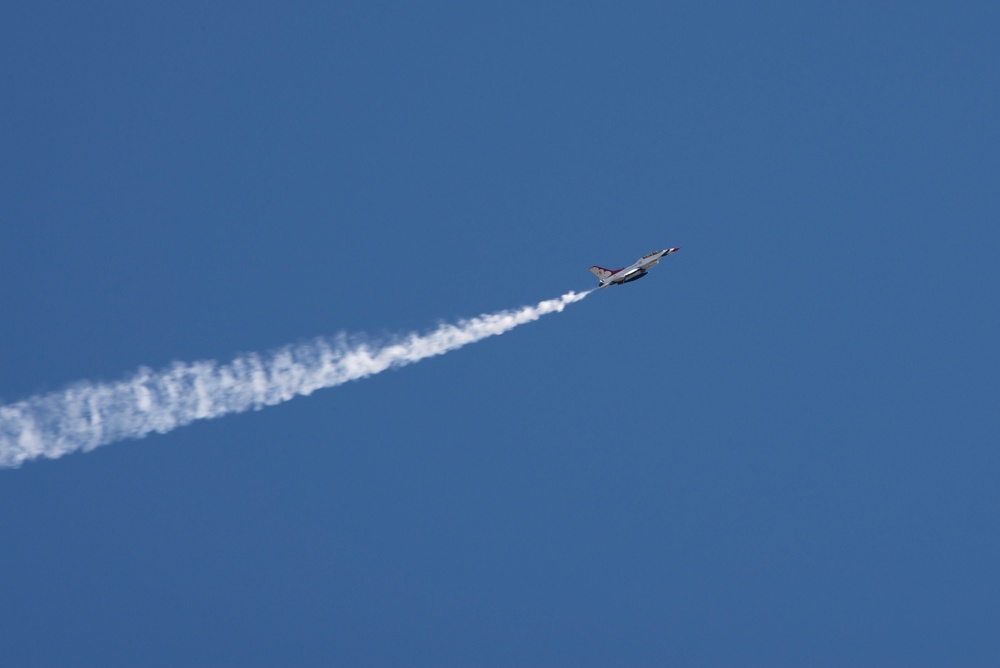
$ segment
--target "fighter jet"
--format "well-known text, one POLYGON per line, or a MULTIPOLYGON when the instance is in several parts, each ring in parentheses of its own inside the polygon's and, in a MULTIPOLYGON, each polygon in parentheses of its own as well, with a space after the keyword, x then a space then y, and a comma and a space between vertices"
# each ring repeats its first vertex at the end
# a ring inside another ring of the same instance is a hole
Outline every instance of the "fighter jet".
POLYGON ((630 266, 615 270, 611 270, 597 266, 592 266, 589 270, 600 279, 600 289, 617 284, 623 284, 637 280, 646 276, 649 269, 659 263, 662 258, 679 250, 675 248, 654 251, 644 256, 630 266))

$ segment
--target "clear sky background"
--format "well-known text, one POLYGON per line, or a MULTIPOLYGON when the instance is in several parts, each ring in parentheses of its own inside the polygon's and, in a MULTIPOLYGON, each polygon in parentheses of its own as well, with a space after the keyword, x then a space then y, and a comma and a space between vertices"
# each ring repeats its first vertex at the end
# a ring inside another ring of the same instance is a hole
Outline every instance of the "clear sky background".
POLYGON ((1000 10, 995 2, 612 2, 99 3, 15 2, 0 5, 0 398, 8 403, 79 380, 117 380, 137 368, 262 351, 322 334, 426 331, 440 322, 533 303, 596 284, 588 265, 622 266, 655 248, 682 247, 641 282, 600 292, 558 314, 438 358, 274 407, 0 472, 0 663, 12 666, 538 665, 994 666, 1000 663, 1000 358, 997 352, 1000 224, 1000 10))

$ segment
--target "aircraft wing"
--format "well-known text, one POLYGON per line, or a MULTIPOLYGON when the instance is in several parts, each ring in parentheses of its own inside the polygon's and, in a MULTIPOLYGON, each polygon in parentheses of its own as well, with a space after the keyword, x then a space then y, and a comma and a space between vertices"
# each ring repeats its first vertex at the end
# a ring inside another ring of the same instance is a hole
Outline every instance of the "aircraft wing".
POLYGON ((643 271, 640 267, 636 267, 626 271, 625 271, 615 275, 614 278, 616 282, 625 280, 643 271))

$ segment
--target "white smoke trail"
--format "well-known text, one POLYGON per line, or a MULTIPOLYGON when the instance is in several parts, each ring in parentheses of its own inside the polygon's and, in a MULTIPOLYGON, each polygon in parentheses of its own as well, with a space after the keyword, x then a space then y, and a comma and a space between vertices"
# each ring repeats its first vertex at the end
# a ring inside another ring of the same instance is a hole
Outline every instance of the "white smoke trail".
POLYGON ((397 341, 380 346, 349 344, 344 334, 333 339, 321 338, 310 343, 285 347, 263 356, 252 352, 220 366, 216 361, 178 362, 160 372, 141 367, 131 378, 110 384, 83 382, 63 390, 0 406, 0 467, 16 467, 25 461, 39 457, 56 458, 77 450, 87 451, 122 439, 141 438, 152 432, 164 433, 192 422, 274 405, 323 388, 332 387, 453 350, 535 320, 548 313, 561 312, 567 305, 581 300, 593 291, 578 293, 572 291, 560 297, 517 309, 489 314, 441 326, 427 334, 412 333, 397 341))

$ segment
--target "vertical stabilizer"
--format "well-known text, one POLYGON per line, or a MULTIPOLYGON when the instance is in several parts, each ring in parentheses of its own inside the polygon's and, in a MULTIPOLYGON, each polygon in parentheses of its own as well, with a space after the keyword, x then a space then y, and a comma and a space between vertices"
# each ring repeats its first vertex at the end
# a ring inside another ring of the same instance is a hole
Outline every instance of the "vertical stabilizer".
POLYGON ((604 268, 597 266, 593 266, 588 269, 602 281, 604 281, 615 273, 615 271, 604 268))

